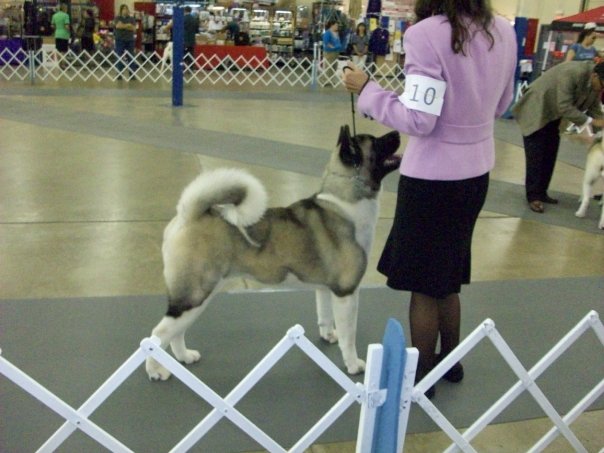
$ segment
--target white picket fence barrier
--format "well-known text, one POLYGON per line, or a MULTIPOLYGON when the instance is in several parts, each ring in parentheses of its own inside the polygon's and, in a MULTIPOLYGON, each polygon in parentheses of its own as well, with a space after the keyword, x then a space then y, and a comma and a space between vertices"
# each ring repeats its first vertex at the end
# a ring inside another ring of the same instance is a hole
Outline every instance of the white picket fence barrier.
MULTIPOLYGON (((221 397, 160 347, 159 339, 155 337, 143 339, 138 349, 94 393, 77 411, 0 355, 0 373, 46 405, 67 421, 38 449, 41 453, 55 451, 74 432, 79 429, 111 451, 121 453, 133 451, 90 419, 92 414, 148 357, 152 357, 169 370, 178 379, 213 407, 212 411, 173 448, 170 452, 186 452, 202 439, 222 418, 226 418, 268 451, 282 453, 287 451, 301 453, 308 448, 355 402, 362 405, 357 443, 357 452, 370 452, 374 441, 376 420, 379 407, 386 402, 388 390, 379 387, 382 378, 384 347, 378 343, 368 347, 367 368, 364 384, 353 381, 304 336, 304 329, 298 324, 290 329, 282 339, 226 397, 221 397), (255 386, 288 351, 295 346, 299 348, 334 380, 345 392, 338 402, 294 445, 287 449, 279 444, 236 409, 235 405, 255 386)), ((401 375, 396 382, 400 389, 403 374, 410 383, 414 380, 418 353, 414 348, 400 350, 405 341, 400 324, 391 319, 388 326, 387 333, 397 324, 399 329, 391 341, 399 351, 398 356, 406 357, 400 365, 401 375)), ((405 404, 400 405, 400 390, 391 394, 399 396, 393 404, 402 411, 407 415, 401 416, 397 437, 388 441, 400 444, 391 450, 401 450, 410 406, 411 386, 405 393, 407 397, 405 404)))
POLYGON ((591 311, 540 360, 530 370, 526 370, 495 327, 495 323, 488 318, 479 326, 451 353, 417 384, 413 391, 413 399, 454 442, 445 452, 450 453, 460 450, 467 453, 476 452, 469 442, 474 438, 523 392, 528 391, 543 410, 545 415, 554 423, 554 427, 531 448, 528 452, 538 452, 543 450, 561 433, 577 452, 588 452, 569 427, 571 423, 604 393, 604 378, 590 391, 564 417, 560 416, 536 383, 537 378, 588 330, 592 330, 604 347, 604 327, 596 311, 591 311), (424 394, 434 384, 453 366, 481 342, 485 337, 489 339, 519 380, 462 434, 457 430, 424 394))
POLYGON ((222 398, 161 348, 156 338, 145 338, 130 358, 77 410, 73 408, 0 356, 0 373, 42 402, 67 421, 38 451, 53 452, 78 428, 111 451, 126 452, 132 451, 89 419, 92 413, 150 356, 167 368, 189 388, 215 408, 170 451, 175 452, 186 452, 193 446, 223 418, 227 418, 269 452, 302 452, 311 445, 355 402, 361 404, 361 411, 356 449, 357 453, 395 453, 403 450, 411 402, 416 402, 453 442, 446 452, 476 452, 470 442, 524 391, 528 391, 555 426, 528 451, 533 452, 543 451, 559 434, 563 435, 576 452, 588 452, 570 428, 570 424, 604 393, 604 378, 591 390, 564 416, 559 415, 536 383, 536 379, 587 331, 592 330, 604 348, 604 326, 595 311, 591 311, 541 359, 530 370, 526 370, 497 330, 493 321, 487 318, 420 382, 413 386, 418 354, 414 348, 406 348, 402 329, 396 321, 390 319, 384 338, 384 345, 369 345, 364 384, 356 383, 349 378, 307 339, 301 326, 293 326, 285 336, 226 397, 222 398), (345 392, 344 396, 294 445, 288 451, 260 429, 235 408, 238 401, 294 346, 298 347, 332 378, 345 392), (519 380, 462 434, 458 431, 425 395, 426 391, 485 338, 489 339, 519 380), (380 417, 394 419, 398 430, 394 439, 386 446, 380 443, 380 417), (388 386, 384 387, 384 371, 398 367, 400 374, 392 379, 386 375, 388 386), (392 334, 393 326, 399 326, 399 334, 392 334))
MULTIPOLYGON (((0 80, 13 81, 56 81, 63 80, 100 81, 135 80, 155 83, 172 81, 172 63, 167 64, 157 52, 150 53, 136 52, 134 56, 126 52, 121 58, 113 51, 105 52, 100 50, 90 55, 85 51, 77 53, 70 50, 64 54, 58 53, 53 45, 44 44, 38 51, 26 51, 22 49, 15 51, 7 49, 0 51, 0 80), (128 70, 129 64, 133 69, 132 74, 128 70), (125 70, 120 70, 122 64, 125 70)), ((317 53, 317 57, 276 57, 268 56, 264 58, 238 56, 238 58, 200 55, 193 60, 183 62, 185 84, 235 85, 304 87, 332 85, 339 86, 341 82, 338 72, 328 73, 322 70, 324 63, 317 53)), ((400 65, 385 63, 378 67, 372 63, 365 69, 386 88, 402 92, 404 76, 400 65)))

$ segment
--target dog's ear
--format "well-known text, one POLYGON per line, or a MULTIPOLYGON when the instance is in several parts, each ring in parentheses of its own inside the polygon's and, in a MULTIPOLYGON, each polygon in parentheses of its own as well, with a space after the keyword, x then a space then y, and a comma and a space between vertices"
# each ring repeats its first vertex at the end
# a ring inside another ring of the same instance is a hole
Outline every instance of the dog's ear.
POLYGON ((340 159, 343 164, 347 166, 359 167, 362 162, 362 157, 360 151, 353 142, 348 125, 343 125, 340 130, 340 134, 338 139, 339 153, 340 159))
POLYGON ((389 153, 396 152, 400 145, 400 133, 397 131, 393 131, 378 138, 378 145, 380 149, 383 149, 389 153))
POLYGON ((348 125, 343 125, 345 126, 341 126, 339 135, 337 145, 341 145, 350 141, 350 130, 348 125))

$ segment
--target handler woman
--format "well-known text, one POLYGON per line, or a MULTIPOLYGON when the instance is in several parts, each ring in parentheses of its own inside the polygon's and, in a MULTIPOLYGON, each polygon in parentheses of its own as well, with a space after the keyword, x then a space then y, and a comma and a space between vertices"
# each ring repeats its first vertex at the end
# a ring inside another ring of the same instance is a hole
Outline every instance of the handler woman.
MULTIPOLYGON (((397 203, 393 225, 377 269, 386 276, 388 287, 411 292, 409 315, 412 345, 419 350, 418 380, 458 345, 460 334, 460 285, 470 283, 472 235, 477 218, 486 198, 490 171, 494 166, 494 120, 505 112, 512 101, 516 60, 516 37, 509 22, 492 14, 488 0, 417 0, 415 10, 418 21, 406 31, 404 42, 406 83, 402 96, 384 89, 353 65, 342 77, 347 90, 358 93, 358 111, 385 125, 410 136, 401 164, 397 203), (439 356, 435 353, 439 335, 441 344, 439 356)), ((463 367, 458 363, 445 374, 446 379, 458 383, 463 377, 463 367)), ((426 394, 430 397, 435 393, 432 387, 426 394)))

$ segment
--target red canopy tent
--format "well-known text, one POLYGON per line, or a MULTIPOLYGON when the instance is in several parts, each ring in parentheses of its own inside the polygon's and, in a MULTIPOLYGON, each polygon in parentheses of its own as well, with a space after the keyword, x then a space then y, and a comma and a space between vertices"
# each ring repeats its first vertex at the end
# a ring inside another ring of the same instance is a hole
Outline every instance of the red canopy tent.
POLYGON ((576 31, 578 32, 584 29, 585 24, 592 22, 596 24, 596 30, 599 32, 604 32, 604 5, 590 10, 556 20, 551 22, 551 30, 556 31, 576 31))

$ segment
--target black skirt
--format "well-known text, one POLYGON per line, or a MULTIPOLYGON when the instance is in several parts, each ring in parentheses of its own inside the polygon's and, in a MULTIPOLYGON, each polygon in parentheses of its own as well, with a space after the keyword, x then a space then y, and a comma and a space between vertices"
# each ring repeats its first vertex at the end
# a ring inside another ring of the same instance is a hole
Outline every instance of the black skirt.
POLYGON ((470 283, 471 265, 471 244, 474 227, 480 211, 485 202, 489 181, 488 173, 478 177, 457 181, 433 181, 400 176, 397 203, 393 225, 378 264, 378 271, 387 276, 387 285, 394 289, 421 293, 432 297, 441 299, 451 294, 460 292, 462 284, 470 283))

